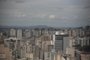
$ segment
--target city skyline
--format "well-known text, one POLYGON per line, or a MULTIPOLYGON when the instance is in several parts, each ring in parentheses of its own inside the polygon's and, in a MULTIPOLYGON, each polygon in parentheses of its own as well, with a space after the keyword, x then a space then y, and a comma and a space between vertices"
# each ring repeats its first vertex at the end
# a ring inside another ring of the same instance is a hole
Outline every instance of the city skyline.
POLYGON ((64 29, 57 29, 59 30, 55 29, 54 30, 52 29, 43 29, 45 30, 41 29, 37 30, 38 29, 27 29, 29 28, 21 29, 22 28, 17 29, 13 27, 11 28, 7 28, 9 29, 2 28, 0 27, 1 30, 4 30, 2 31, 0 31, 0 60, 90 60, 90 26, 86 26, 86 27, 71 29, 66 28, 64 29))
POLYGON ((89 5, 90 1, 88 0, 24 0, 26 1, 22 0, 0 0, 0 25, 9 25, 13 26, 11 25, 16 26, 16 25, 19 26, 27 26, 40 25, 44 25, 58 27, 74 27, 83 26, 90 25, 89 22, 90 24, 90 11, 89 13, 90 7, 90 3, 89 5))

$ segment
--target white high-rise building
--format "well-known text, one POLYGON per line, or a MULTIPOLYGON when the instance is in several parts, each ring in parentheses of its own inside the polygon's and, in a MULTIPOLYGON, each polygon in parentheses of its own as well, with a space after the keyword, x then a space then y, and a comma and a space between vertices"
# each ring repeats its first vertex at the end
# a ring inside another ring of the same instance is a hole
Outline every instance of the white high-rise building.
POLYGON ((25 33, 25 38, 30 38, 32 36, 32 32, 28 29, 26 29, 24 35, 25 33))
POLYGON ((18 39, 22 39, 22 29, 18 29, 17 32, 17 37, 18 39))
POLYGON ((10 29, 10 37, 16 37, 16 30, 14 29, 10 29))

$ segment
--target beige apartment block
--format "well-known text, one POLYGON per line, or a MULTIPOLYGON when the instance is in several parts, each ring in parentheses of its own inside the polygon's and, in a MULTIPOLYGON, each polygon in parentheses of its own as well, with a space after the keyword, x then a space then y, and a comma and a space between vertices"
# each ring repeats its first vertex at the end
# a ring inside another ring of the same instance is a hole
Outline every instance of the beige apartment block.
POLYGON ((75 50, 72 46, 71 48, 66 48, 66 54, 71 55, 71 57, 74 57, 75 55, 75 50))
POLYGON ((85 54, 81 54, 81 60, 90 60, 90 53, 88 54, 89 53, 85 54))
POLYGON ((12 60, 12 55, 9 48, 5 47, 4 48, 4 44, 0 44, 0 60, 12 60))
POLYGON ((54 56, 55 59, 53 60, 64 60, 61 58, 63 58, 62 54, 60 52, 56 52, 58 53, 55 53, 55 58, 54 56))

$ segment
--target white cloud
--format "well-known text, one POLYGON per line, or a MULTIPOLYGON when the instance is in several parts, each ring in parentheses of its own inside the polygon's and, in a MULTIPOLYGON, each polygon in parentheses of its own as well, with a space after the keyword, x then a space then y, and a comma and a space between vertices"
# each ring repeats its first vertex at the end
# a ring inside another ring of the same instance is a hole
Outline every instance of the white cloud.
POLYGON ((47 14, 41 13, 36 13, 38 14, 34 14, 33 16, 39 18, 44 18, 48 15, 47 14))
POLYGON ((55 19, 57 17, 54 15, 49 15, 49 19, 55 19))

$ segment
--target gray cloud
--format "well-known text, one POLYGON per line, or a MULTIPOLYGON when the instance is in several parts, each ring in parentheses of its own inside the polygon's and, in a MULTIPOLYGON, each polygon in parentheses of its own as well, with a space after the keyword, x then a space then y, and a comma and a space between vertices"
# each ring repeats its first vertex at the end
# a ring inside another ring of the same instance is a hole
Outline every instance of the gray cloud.
POLYGON ((30 24, 32 25, 41 24, 41 23, 46 25, 59 26, 74 26, 74 25, 76 26, 85 25, 90 23, 90 0, 0 0, 0 24, 13 25, 13 24, 16 25, 14 24, 19 25, 30 24), (3 19, 3 24, 2 22, 3 19), (56 25, 57 24, 59 25, 56 25))

